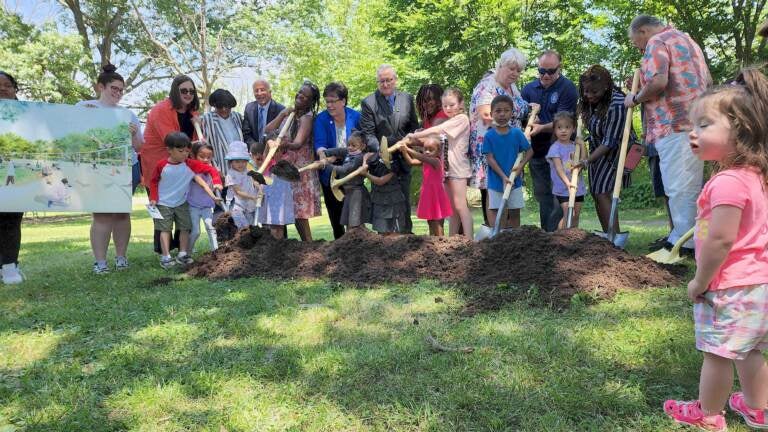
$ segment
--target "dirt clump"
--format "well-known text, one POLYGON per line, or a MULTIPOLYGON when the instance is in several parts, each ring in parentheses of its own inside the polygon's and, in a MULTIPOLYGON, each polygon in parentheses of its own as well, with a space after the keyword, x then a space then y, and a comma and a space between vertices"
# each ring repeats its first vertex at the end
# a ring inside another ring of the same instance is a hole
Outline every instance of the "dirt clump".
POLYGON ((678 285, 687 271, 685 266, 665 266, 615 248, 607 240, 578 229, 547 233, 535 227, 527 226, 503 232, 491 239, 475 242, 462 237, 451 238, 407 235, 381 235, 362 229, 352 230, 336 241, 301 242, 296 240, 274 240, 267 230, 253 227, 239 231, 218 250, 202 257, 187 271, 191 276, 224 279, 255 276, 284 279, 319 278, 366 287, 384 283, 413 283, 423 279, 431 279, 456 286, 468 299, 467 311, 495 310, 510 301, 535 298, 540 302, 558 307, 569 304, 573 294, 584 293, 589 298, 603 299, 612 297, 620 288, 637 289, 655 286, 678 285))

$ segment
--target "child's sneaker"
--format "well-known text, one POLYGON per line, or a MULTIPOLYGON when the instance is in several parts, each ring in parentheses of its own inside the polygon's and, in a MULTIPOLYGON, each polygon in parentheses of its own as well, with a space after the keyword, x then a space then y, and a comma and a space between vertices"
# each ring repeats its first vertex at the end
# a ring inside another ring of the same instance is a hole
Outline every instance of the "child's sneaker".
POLYGON ((186 253, 179 253, 176 258, 176 262, 183 265, 188 265, 193 263, 194 261, 191 256, 190 256, 186 253))
POLYGON ((161 268, 168 269, 174 266, 175 266, 176 262, 170 257, 164 258, 166 257, 161 257, 160 264, 161 268))
POLYGON ((94 262, 93 267, 93 273, 98 275, 101 274, 107 274, 109 273, 109 269, 107 265, 105 264, 101 264, 97 262, 94 262))
POLYGON ((768 429, 768 425, 765 418, 765 410, 751 409, 746 403, 742 392, 736 392, 731 395, 729 399, 729 405, 731 410, 741 415, 745 421, 750 427, 758 429, 768 429))
POLYGON ((706 416, 702 410, 698 400, 692 401, 687 401, 667 400, 663 406, 665 413, 678 423, 693 426, 705 431, 726 432, 727 428, 725 417, 721 414, 706 416))
POLYGON ((127 269, 129 266, 127 258, 122 256, 117 256, 115 262, 115 267, 118 271, 127 269))

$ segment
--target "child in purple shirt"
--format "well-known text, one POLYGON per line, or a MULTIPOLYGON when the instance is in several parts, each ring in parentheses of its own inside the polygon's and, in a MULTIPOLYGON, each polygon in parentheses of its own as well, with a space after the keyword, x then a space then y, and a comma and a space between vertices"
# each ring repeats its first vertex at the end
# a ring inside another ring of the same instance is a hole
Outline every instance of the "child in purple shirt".
MULTIPOLYGON (((200 220, 203 221, 209 240, 209 244, 212 251, 216 250, 218 247, 216 231, 213 225, 213 213, 214 201, 201 186, 194 181, 191 181, 187 197, 192 225, 190 234, 189 245, 190 255, 194 250, 195 243, 201 232, 200 227, 200 220)), ((192 145, 192 158, 200 161, 211 166, 213 157, 213 147, 209 144, 202 142, 198 142, 192 145)), ((212 177, 208 174, 198 174, 212 189, 212 177)))
MULTIPOLYGON (((553 129, 557 140, 551 145, 545 159, 549 160, 552 185, 552 193, 558 201, 563 210, 563 216, 558 225, 558 229, 564 229, 566 225, 566 216, 568 209, 569 189, 576 188, 576 198, 571 227, 578 227, 579 216, 581 207, 584 200, 585 188, 580 171, 577 180, 577 185, 571 185, 571 164, 576 147, 571 138, 574 132, 576 120, 572 113, 565 111, 561 111, 556 114, 553 121, 553 129)), ((585 154, 582 148, 582 155, 585 154)))

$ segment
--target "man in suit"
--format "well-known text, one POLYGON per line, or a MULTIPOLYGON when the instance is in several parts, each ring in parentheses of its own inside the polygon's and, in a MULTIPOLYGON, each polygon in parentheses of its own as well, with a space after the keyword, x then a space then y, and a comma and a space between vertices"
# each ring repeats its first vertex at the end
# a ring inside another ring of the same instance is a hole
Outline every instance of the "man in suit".
POLYGON ((261 139, 265 126, 275 118, 285 107, 272 99, 271 88, 269 83, 263 79, 257 79, 253 84, 253 89, 255 101, 247 104, 244 111, 243 126, 243 136, 246 143, 250 146, 261 139))
MULTIPOLYGON (((361 109, 360 128, 365 136, 367 146, 370 151, 376 151, 379 147, 379 140, 382 136, 386 137, 390 145, 395 143, 419 127, 414 101, 412 95, 397 90, 397 74, 392 65, 384 64, 377 69, 377 90, 361 101, 361 109)), ((412 222, 410 216, 410 184, 411 180, 410 165, 403 160, 399 151, 392 155, 394 162, 399 164, 402 172, 398 178, 405 198, 408 211, 408 215, 403 232, 412 232, 412 222)))

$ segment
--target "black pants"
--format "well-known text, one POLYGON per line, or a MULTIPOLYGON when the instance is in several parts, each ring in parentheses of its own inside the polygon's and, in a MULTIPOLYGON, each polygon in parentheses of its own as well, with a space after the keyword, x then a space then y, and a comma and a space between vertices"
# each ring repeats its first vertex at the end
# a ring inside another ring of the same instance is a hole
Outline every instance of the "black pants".
POLYGON ((398 179, 403 193, 405 197, 406 212, 405 227, 401 232, 406 233, 412 233, 413 231, 412 227, 411 212, 410 195, 410 191, 411 179, 412 177, 410 172, 400 175, 398 179))
POLYGON ((18 258, 21 241, 21 225, 23 213, 0 213, 0 264, 14 264, 18 262, 18 258))
POLYGON ((340 222, 341 215, 343 207, 343 201, 338 201, 332 192, 330 186, 322 185, 322 189, 325 205, 333 231, 334 239, 338 239, 345 234, 345 227, 340 222))

